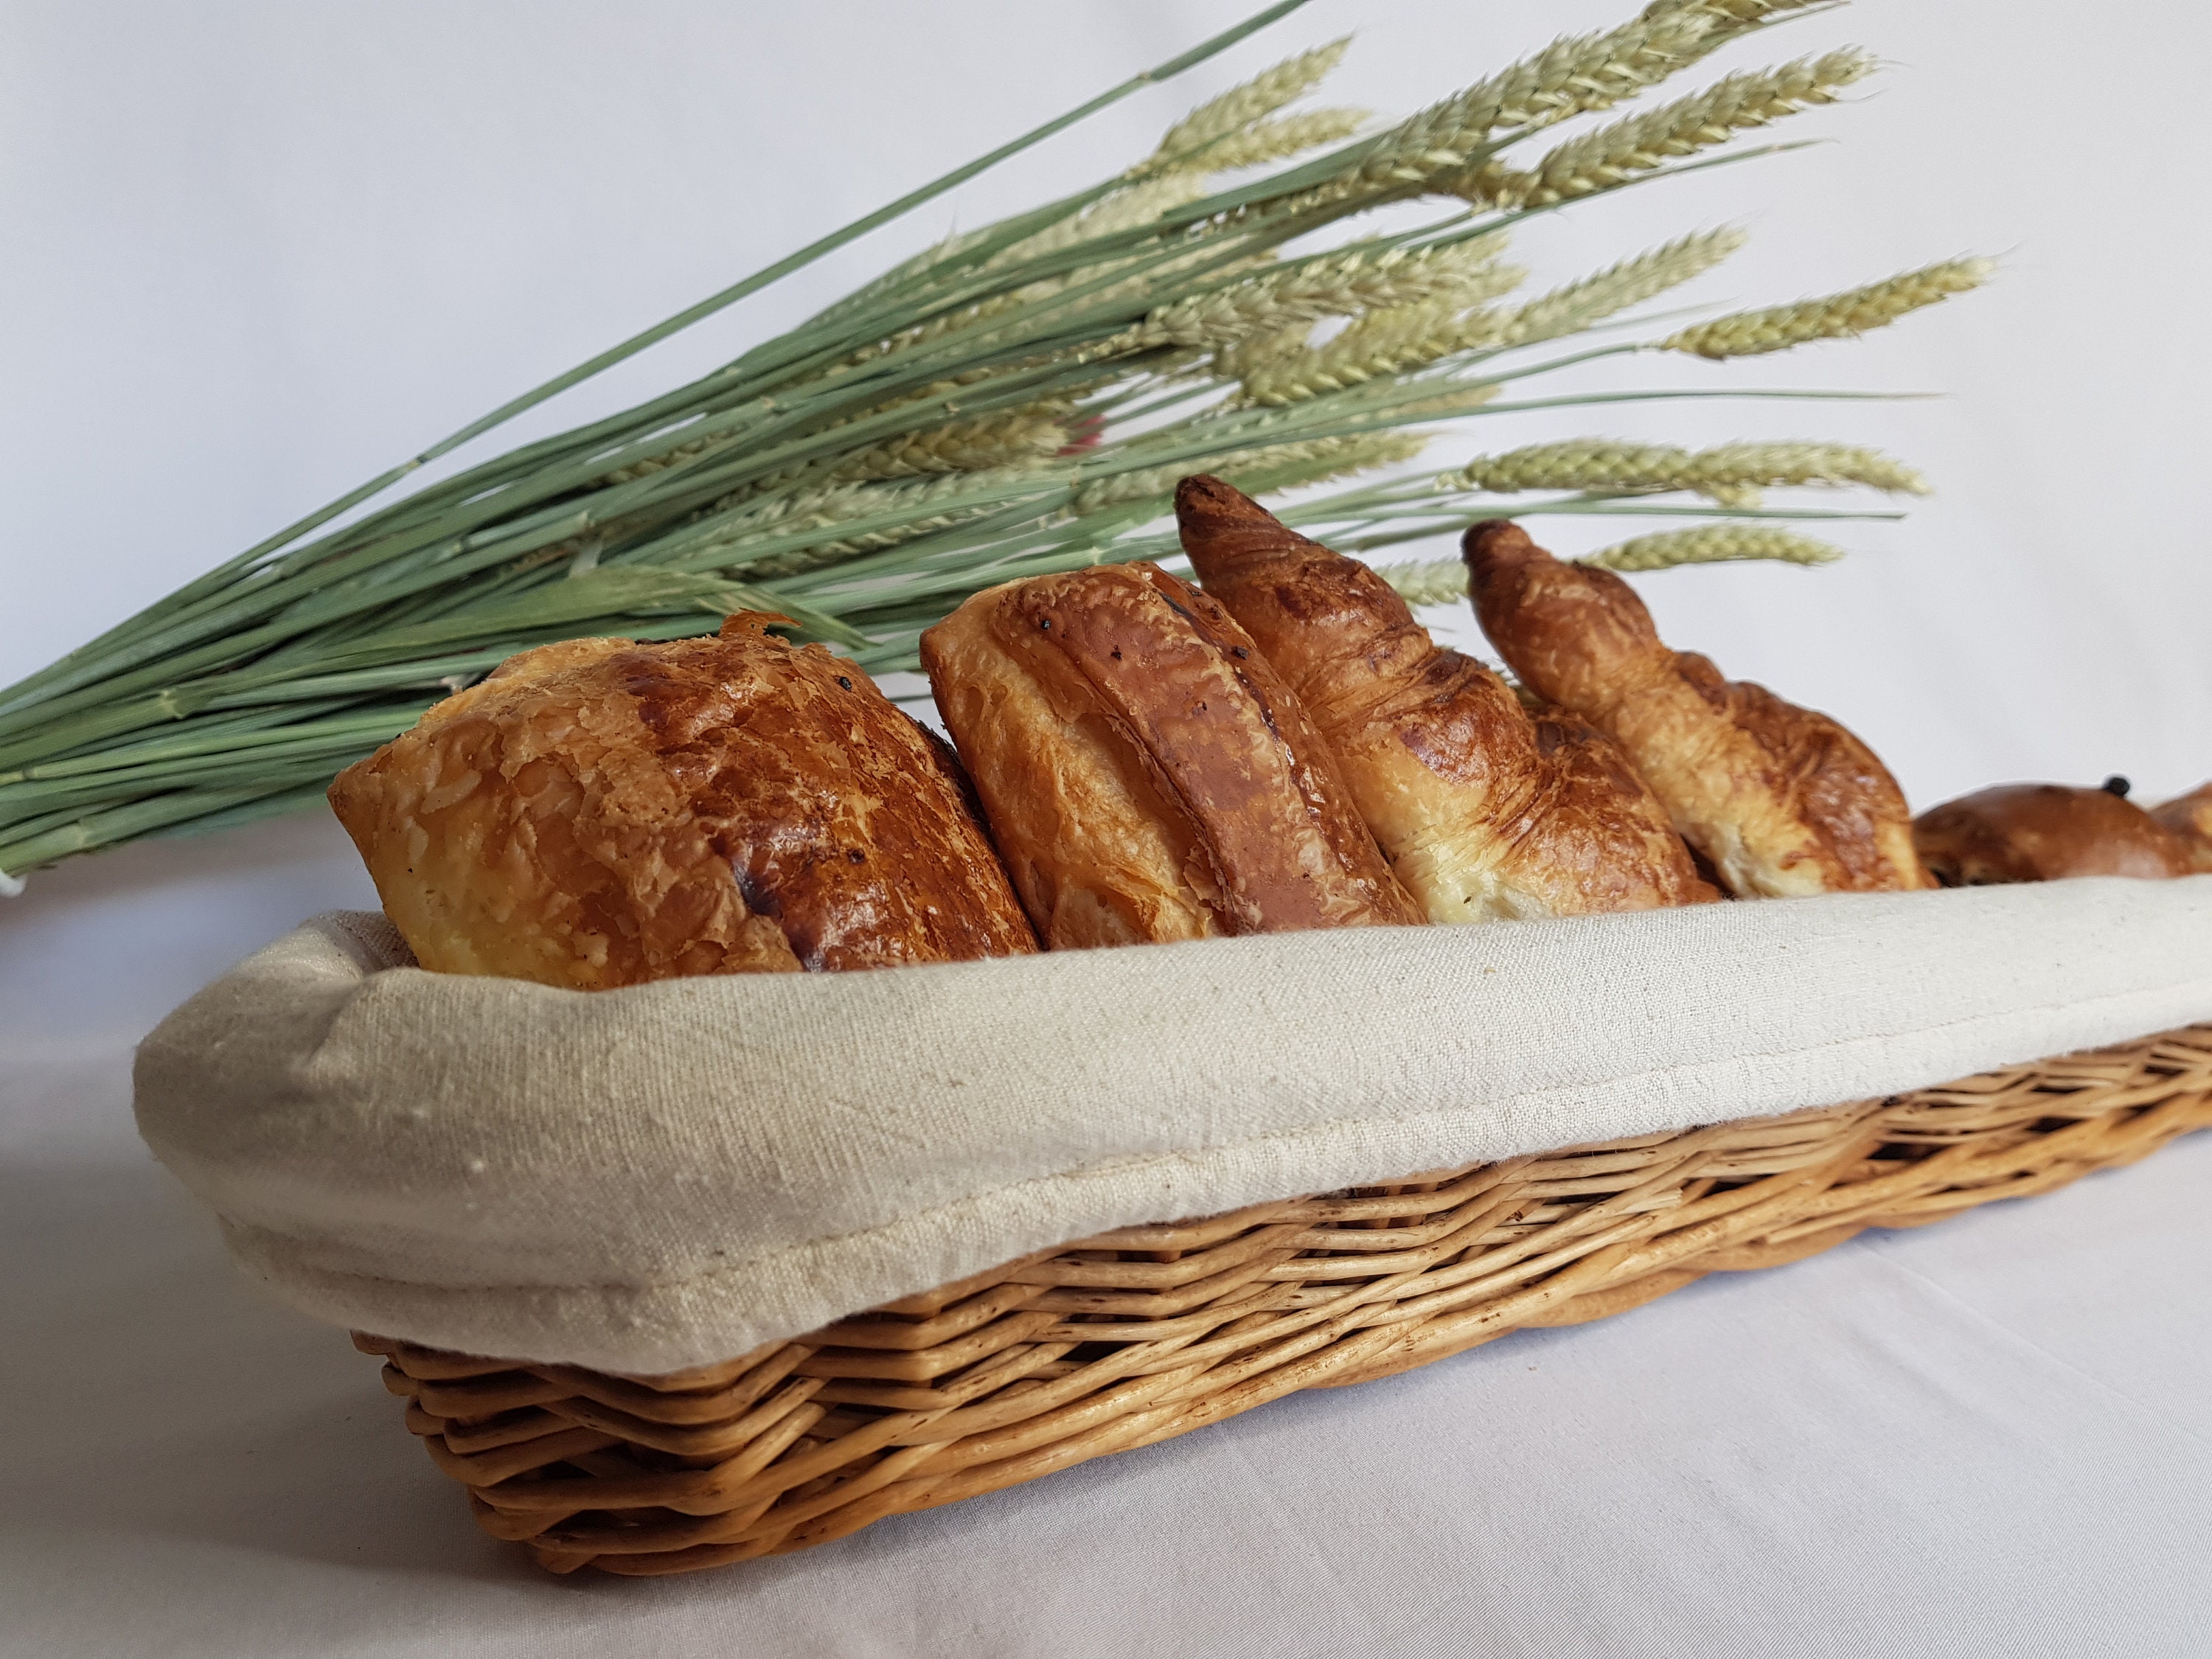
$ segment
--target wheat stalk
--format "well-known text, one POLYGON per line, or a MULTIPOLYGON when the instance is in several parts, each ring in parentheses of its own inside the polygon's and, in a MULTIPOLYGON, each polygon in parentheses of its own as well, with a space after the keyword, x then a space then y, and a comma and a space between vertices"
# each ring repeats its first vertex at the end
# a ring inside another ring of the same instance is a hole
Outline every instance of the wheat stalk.
POLYGON ((1349 138, 1372 117, 1370 112, 1356 108, 1340 107, 1310 111, 1269 121, 1258 122, 1242 131, 1228 135, 1204 149, 1196 162, 1210 172, 1228 172, 1256 167, 1349 138))
POLYGON ((1023 458, 1048 456, 1069 441, 1066 409, 1048 411, 1024 410, 1005 415, 954 423, 905 436, 864 451, 839 465, 829 476, 839 482, 886 479, 996 468, 1023 458))
POLYGON ((1743 246, 1746 234, 1732 227, 1685 236, 1546 294, 1499 320, 1495 337, 1501 345, 1534 343, 1580 331, 1703 275, 1743 246))
POLYGON ((1898 495, 1926 495, 1931 486, 1920 472, 1875 450, 1861 447, 1812 441, 1790 442, 1739 442, 1709 448, 1693 456, 1686 471, 1687 487, 1711 495, 1717 489, 1855 485, 1898 495))
POLYGON ((1147 319, 1134 337, 1144 346, 1168 344, 1210 350, 1328 317, 1352 316, 1370 309, 1423 302, 1478 286, 1492 253, 1479 240, 1419 250, 1363 248, 1318 258, 1251 276, 1209 294, 1162 307, 1147 319))
POLYGON ((1261 119, 1313 89, 1336 67, 1351 43, 1347 36, 1287 59, 1195 108, 1167 131, 1144 167, 1162 168, 1200 165, 1210 169, 1225 166, 1206 153, 1209 147, 1243 133, 1261 119))
POLYGON ((1558 40, 1542 52, 1417 114, 1390 131, 1363 165, 1362 177, 1374 185, 1424 184, 1448 170, 1462 167, 1500 129, 1544 126, 1589 110, 1606 107, 1680 69, 1709 50, 1714 20, 1701 8, 1690 7, 1663 15, 1644 16, 1610 31, 1558 40))
MULTIPOLYGON (((1556 146, 1521 173, 1505 168, 1505 147, 1635 95, 1808 0, 1656 0, 1621 27, 1561 41, 1400 124, 1362 138, 1353 112, 1278 112, 1315 87, 1342 46, 1300 55, 1194 110, 1146 160, 1039 208, 945 239, 721 367, 630 407, 466 465, 381 503, 371 498, 500 424, 781 278, 1112 102, 1206 58, 1297 3, 1269 10, 546 382, 254 546, 0 695, 0 889, 26 868, 140 835, 222 824, 308 800, 332 773, 519 649, 588 632, 663 640, 708 632, 729 606, 774 610, 873 671, 912 667, 918 634, 983 585, 1104 562, 1176 556, 1166 494, 1186 472, 1220 471, 1256 493, 1302 489, 1412 460, 1432 422, 1538 408, 1698 394, 1592 384, 1557 397, 1504 398, 1509 386, 1650 344, 1595 345, 1544 359, 1510 349, 1577 334, 1704 272, 1741 242, 1732 229, 1692 235, 1511 307, 1501 234, 1518 216, 1659 176, 1721 140, 1831 95, 1863 61, 1836 56, 1735 77, 1556 146), (1339 246, 1297 240, 1475 174, 1507 204, 1430 223, 1364 221, 1339 246)), ((1285 520, 1356 553, 1458 531, 1504 488, 1555 489, 1523 512, 1668 515, 1697 510, 1645 498, 1701 491, 1739 521, 1630 544, 1601 556, 1653 564, 1713 557, 1805 557, 1816 544, 1748 520, 1869 514, 1750 507, 1759 489, 1856 483, 1909 494, 1919 479, 1887 458, 1841 446, 1747 442, 1699 452, 1516 448, 1439 477, 1355 477, 1283 503, 1285 520)), ((1875 325, 1982 269, 1960 261, 1873 289, 1677 331, 1659 344, 1727 356, 1875 325)), ((1455 562, 1414 587, 1457 593, 1455 562)))
MULTIPOLYGON (((1001 267, 1025 262, 1157 221, 1164 215, 1204 198, 1211 187, 1204 173, 1182 170, 1159 177, 1137 179, 997 255, 990 264, 1001 267)), ((1000 312, 1018 308, 1022 301, 1010 294, 998 307, 1000 312)))
MULTIPOLYGON (((1428 441, 1422 434, 1392 433, 1364 437, 1322 439, 1258 447, 1216 458, 1207 464, 1213 474, 1239 485, 1266 478, 1273 488, 1318 483, 1407 461, 1418 456, 1428 441)), ((1073 497, 1073 511, 1086 516, 1133 501, 1170 499, 1176 483, 1192 471, 1188 462, 1179 463, 1116 475, 1079 488, 1073 497)))
POLYGON ((1526 447, 1494 457, 1479 458, 1462 469, 1438 476, 1435 489, 1512 494, 1534 489, 1645 493, 1692 492, 1707 495, 1730 505, 1750 503, 1742 492, 1765 487, 1862 485, 1893 493, 1925 495, 1929 486, 1920 474, 1876 451, 1857 447, 1813 442, 1729 444, 1695 453, 1674 447, 1595 439, 1579 439, 1526 447))
POLYGON ((1717 359, 1762 355, 1823 339, 1852 337, 1887 325, 1911 312, 1978 288, 1994 274, 1995 263, 1984 258, 1949 260, 1833 295, 1727 316, 1676 332, 1662 343, 1662 349, 1717 359))
POLYGON ((1651 0, 1641 15, 1649 18, 1690 9, 1704 10, 1723 22, 1741 27, 1750 27, 1797 12, 1818 9, 1832 3, 1832 0, 1651 0))
POLYGON ((1394 564, 1376 568, 1376 572, 1410 606, 1419 607, 1457 603, 1468 597, 1468 573, 1463 562, 1453 559, 1394 564))
POLYGON ((1469 315, 1472 308, 1510 291, 1526 276, 1525 270, 1498 262, 1504 240, 1493 237, 1480 259, 1471 258, 1462 283, 1443 297, 1414 304, 1370 309, 1333 339, 1317 348, 1303 345, 1303 336, 1271 336, 1278 349, 1236 365, 1248 401, 1277 406, 1423 367, 1468 347, 1487 343, 1495 331, 1494 319, 1469 315))
POLYGON ((1810 566, 1832 562, 1844 556, 1841 550, 1800 533, 1755 524, 1723 523, 1637 537, 1588 556, 1582 562, 1616 571, 1650 572, 1687 564, 1742 561, 1780 562, 1810 566))
POLYGON ((1438 183, 1442 189, 1474 202, 1525 207, 1550 206, 1617 186, 1637 176, 1727 142, 1741 132, 1764 126, 1812 106, 1832 103, 1838 91, 1863 79, 1876 67, 1873 56, 1857 49, 1845 49, 1770 70, 1732 75, 1702 92, 1652 111, 1638 113, 1555 147, 1529 172, 1516 171, 1499 161, 1438 183))
POLYGON ((849 483, 820 485, 761 501, 718 525, 718 533, 696 555, 716 570, 760 580, 791 575, 843 560, 854 553, 889 548, 987 515, 1006 496, 1036 481, 1044 464, 1035 457, 997 468, 948 472, 904 483, 849 483), (771 540, 781 549, 799 536, 807 538, 808 545, 769 553, 757 550, 771 540), (834 532, 830 539, 814 539, 823 532, 834 532))

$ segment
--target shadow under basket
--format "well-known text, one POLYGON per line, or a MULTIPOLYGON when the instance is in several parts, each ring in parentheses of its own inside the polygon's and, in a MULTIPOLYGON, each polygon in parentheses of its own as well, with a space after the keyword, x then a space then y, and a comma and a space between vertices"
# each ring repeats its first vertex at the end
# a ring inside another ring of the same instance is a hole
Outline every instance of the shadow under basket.
POLYGON ((1917 1226, 1994 1200, 2030 1196, 2148 1155, 2179 1133, 2212 1125, 2212 1024, 1886 1098, 1428 1173, 1395 1184, 1265 1204, 1204 1219, 1126 1228, 1024 1259, 714 1365, 653 1377, 448 1353, 364 1334, 356 1345, 387 1359, 384 1377, 438 1466, 467 1486, 474 1515, 494 1536, 526 1543, 544 1567, 644 1575, 686 1571, 813 1547, 891 1515, 948 1504, 1196 1429, 1301 1389, 1349 1384, 1419 1365, 1526 1328, 1574 1324, 1633 1309, 1704 1275, 1790 1263, 1873 1228, 1917 1226))

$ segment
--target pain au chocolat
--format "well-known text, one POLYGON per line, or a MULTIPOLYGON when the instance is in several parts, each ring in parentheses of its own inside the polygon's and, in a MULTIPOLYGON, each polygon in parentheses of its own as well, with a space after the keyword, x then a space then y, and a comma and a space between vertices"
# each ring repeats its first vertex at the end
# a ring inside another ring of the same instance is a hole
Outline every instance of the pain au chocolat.
POLYGON ((1666 805, 1676 828, 1735 895, 1784 897, 1826 892, 1915 890, 1932 886, 1914 849, 1911 819, 1902 792, 1872 750, 1833 719, 1787 702, 1758 684, 1728 681, 1706 657, 1670 650, 1659 638, 1647 609, 1626 582, 1609 570, 1557 561, 1511 522, 1491 521, 1473 526, 1463 541, 1473 601, 1483 629, 1519 678, 1540 696, 1588 720, 1620 744, 1637 772, 1666 805))
POLYGON ((1915 839, 1925 866, 1945 886, 1976 885, 2101 876, 2161 878, 2190 873, 2188 850, 2167 826, 2127 799, 2125 781, 2115 777, 2100 788, 2043 783, 1990 787, 1932 808, 1915 822, 1915 839))
POLYGON ((408 732, 337 776, 329 799, 366 861, 387 913, 424 968, 600 989, 676 975, 858 969, 1033 952, 1037 943, 943 745, 888 701, 864 672, 817 645, 798 647, 769 630, 777 618, 747 612, 731 617, 718 637, 654 644, 592 638, 541 647, 510 659, 483 682, 436 705, 408 732))
POLYGON ((1018 580, 977 594, 921 637, 921 655, 938 701, 1030 917, 1050 950, 1423 920, 1352 806, 1327 745, 1290 691, 1222 605, 1152 565, 1134 562, 1018 580))
POLYGON ((1486 665, 1435 644, 1401 599, 1370 568, 1297 534, 1240 492, 1211 477, 1182 480, 1175 501, 1182 543, 1206 592, 1222 602, 1291 686, 1331 746, 1357 806, 1390 860, 1394 871, 1435 923, 1457 923, 1650 908, 1719 898, 1700 877, 1666 812, 1607 738, 1564 711, 1530 711, 1486 665))

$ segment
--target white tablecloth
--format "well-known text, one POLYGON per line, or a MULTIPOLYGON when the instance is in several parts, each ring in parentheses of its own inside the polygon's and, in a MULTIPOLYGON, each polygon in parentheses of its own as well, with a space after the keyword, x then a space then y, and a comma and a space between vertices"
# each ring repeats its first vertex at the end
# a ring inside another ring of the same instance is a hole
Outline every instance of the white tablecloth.
POLYGON ((0 914, 0 1653, 8 1656, 592 1655, 1245 1656, 1439 1651, 1507 1655, 2203 1655, 2212 1584, 2212 1135, 2038 1200, 1992 1206, 1920 1232, 1874 1235, 1784 1270, 1711 1279, 1621 1319, 1513 1337, 1397 1379, 1291 1398, 1201 1432, 941 1511, 889 1521, 819 1551, 678 1580, 551 1579, 474 1528, 459 1493, 402 1428, 400 1407, 343 1337, 266 1303, 227 1265, 210 1221, 144 1154, 128 1117, 129 1029, 313 902, 360 902, 334 832, 310 821, 131 852, 47 876, 0 914))
MULTIPOLYGON (((1285 1401, 1221 1426, 789 1559, 680 1581, 550 1580, 477 1531, 362 1357, 235 1279, 213 1232, 132 1138, 125 1082, 130 1043, 192 988, 311 912, 374 900, 334 832, 312 822, 123 854, 39 876, 0 919, 0 1656, 615 1656, 1267 1654, 2203 1655, 2212 1648, 2212 1135, 2050 1197, 1853 1244, 1786 1270, 1704 1283, 1616 1322, 1513 1338, 1401 1378, 1285 1401)), ((812 6, 301 5, 17 5, 2 74, 21 164, 0 179, 15 252, 0 274, 12 465, 0 680, 9 680, 520 389, 1230 21, 1257 0, 1040 8, 1008 0, 898 0, 826 28, 812 6)), ((1522 239, 1543 287, 1699 226, 1749 220, 1756 245, 1687 300, 1727 307, 1824 292, 1957 252, 2017 250, 1990 292, 1890 331, 1724 377, 1655 362, 1638 385, 1946 389, 1948 402, 1572 407, 1440 439, 1426 463, 1585 432, 1679 443, 1813 434, 1893 448, 1942 485, 1905 526, 1842 526, 1856 557, 1834 570, 1690 569, 1644 584, 1670 639, 1851 722, 1923 805, 2004 778, 2130 775, 2154 799, 2206 775, 2201 501, 2203 230, 2185 171, 2212 9, 2163 0, 2098 14, 2047 0, 2006 9, 1871 0, 1731 55, 1730 70, 1863 39, 1897 66, 1875 94, 1787 130, 1848 144, 1627 193, 1522 239)), ((1553 34, 1617 22, 1630 0, 1497 4, 1316 5, 1243 50, 1106 117, 561 408, 574 420, 668 385, 811 311, 915 246, 1126 165, 1192 101, 1354 26, 1359 46, 1326 98, 1405 112, 1553 34)), ((1558 547, 1580 553, 1620 530, 1552 520, 1558 547)))

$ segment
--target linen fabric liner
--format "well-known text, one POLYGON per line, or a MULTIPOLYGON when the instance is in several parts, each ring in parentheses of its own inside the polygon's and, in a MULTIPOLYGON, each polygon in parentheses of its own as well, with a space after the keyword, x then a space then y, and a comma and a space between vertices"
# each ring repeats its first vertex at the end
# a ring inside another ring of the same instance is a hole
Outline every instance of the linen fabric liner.
POLYGON ((158 1158, 218 1214, 234 1257, 283 1300, 322 1320, 441 1348, 648 1374, 709 1363, 1095 1232, 1510 1156, 1878 1096, 2212 1018, 2212 875, 1750 902, 1537 922, 1304 933, 855 973, 692 977, 595 994, 422 971, 380 915, 326 914, 248 958, 171 1014, 138 1050, 137 1124, 158 1158))

